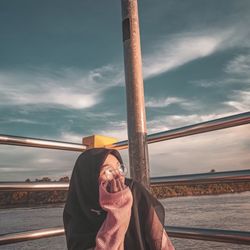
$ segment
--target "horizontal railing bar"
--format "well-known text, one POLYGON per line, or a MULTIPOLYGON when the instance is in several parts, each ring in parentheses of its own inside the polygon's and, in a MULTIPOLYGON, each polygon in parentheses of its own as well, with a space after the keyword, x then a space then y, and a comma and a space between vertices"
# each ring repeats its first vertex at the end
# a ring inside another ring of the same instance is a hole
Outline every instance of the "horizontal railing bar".
POLYGON ((69 186, 69 183, 61 182, 42 182, 44 183, 38 182, 0 182, 0 191, 44 191, 63 190, 68 190, 69 186))
MULTIPOLYGON (((216 130, 228 128, 236 126, 244 125, 250 123, 250 112, 247 112, 235 115, 221 118, 196 124, 174 129, 160 132, 153 134, 147 136, 147 144, 168 140, 183 137, 191 135, 203 133, 216 130)), ((63 142, 59 141, 47 140, 35 138, 6 135, 0 134, 0 144, 20 146, 34 147, 41 148, 55 149, 73 151, 83 151, 87 148, 84 145, 75 143, 63 142)), ((106 146, 107 148, 124 149, 128 148, 128 140, 125 140, 106 146)))
MULTIPOLYGON (((158 184, 162 185, 166 184, 167 185, 186 185, 197 184, 216 183, 239 182, 243 182, 250 181, 250 170, 240 170, 236 171, 228 171, 211 173, 193 174, 172 176, 152 177, 150 178, 150 182, 153 186, 158 184)), ((35 191, 64 190, 68 190, 69 183, 63 182, 0 182, 0 191, 35 191)))
POLYGON ((52 237, 64 235, 64 228, 62 227, 53 227, 55 228, 42 229, 29 231, 13 233, 8 234, 0 235, 0 245, 4 245, 21 242, 38 239, 52 237))
MULTIPOLYGON (((231 243, 238 244, 250 245, 250 232, 239 231, 225 230, 213 229, 195 228, 183 227, 165 226, 166 231, 170 237, 179 238, 210 241, 231 243)), ((5 245, 25 241, 38 239, 51 237, 56 236, 60 236, 64 234, 64 227, 56 227, 55 228, 51 228, 22 232, 0 235, 0 245, 5 245)))
MULTIPOLYGON (((239 114, 221 118, 200 123, 195 124, 174 129, 152 134, 147 136, 147 142, 148 144, 177 138, 198 134, 213 131, 232 127, 237 126, 248 124, 250 123, 250 112, 244 112, 246 113, 241 113, 239 114)), ((108 146, 110 148, 122 149, 126 149, 128 146, 128 140, 124 140, 113 144, 108 146)))
POLYGON ((198 184, 217 183, 238 182, 243 182, 250 181, 250 169, 248 170, 229 171, 217 172, 210 173, 192 174, 172 176, 151 177, 150 180, 151 185, 157 184, 178 185, 198 184))
POLYGON ((73 143, 58 141, 48 140, 35 138, 6 135, 0 134, 0 144, 10 145, 21 146, 34 147, 41 148, 54 149, 72 151, 84 151, 87 147, 82 144, 73 143))
POLYGON ((178 238, 183 238, 187 239, 200 240, 218 242, 223 242, 228 243, 239 244, 250 245, 250 232, 239 231, 227 230, 213 229, 195 228, 183 227, 165 226, 166 231, 167 231, 169 236, 171 237, 178 238))

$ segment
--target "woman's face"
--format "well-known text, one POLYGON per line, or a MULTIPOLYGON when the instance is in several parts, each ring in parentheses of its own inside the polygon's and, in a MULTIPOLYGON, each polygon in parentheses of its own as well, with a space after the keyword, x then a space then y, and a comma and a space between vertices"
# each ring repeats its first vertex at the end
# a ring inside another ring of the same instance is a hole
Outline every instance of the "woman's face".
POLYGON ((101 167, 100 166, 99 183, 109 181, 113 179, 117 179, 119 178, 123 180, 124 183, 125 178, 123 174, 121 172, 121 165, 117 158, 114 155, 110 154, 109 154, 106 159, 103 163, 101 167))

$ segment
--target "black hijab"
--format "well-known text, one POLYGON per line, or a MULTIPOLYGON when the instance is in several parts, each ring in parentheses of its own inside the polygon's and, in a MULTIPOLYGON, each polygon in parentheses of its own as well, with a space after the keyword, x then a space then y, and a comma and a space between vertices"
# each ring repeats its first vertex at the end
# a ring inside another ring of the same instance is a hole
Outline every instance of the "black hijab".
MULTIPOLYGON (((103 163, 109 154, 113 154, 121 164, 122 159, 118 151, 104 148, 97 148, 87 150, 79 156, 76 162, 72 173, 68 195, 63 214, 63 218, 68 250, 81 250, 95 247, 95 240, 97 233, 106 217, 106 212, 99 206, 99 189, 98 180, 100 167, 103 163)), ((126 178, 125 183, 131 190, 133 197, 133 202, 129 227, 125 236, 124 249, 133 250, 160 250, 165 216, 164 209, 160 202, 156 199, 138 182, 126 178), (157 235, 152 236, 151 226, 154 218, 154 211, 155 211, 161 223, 157 231, 157 235)))

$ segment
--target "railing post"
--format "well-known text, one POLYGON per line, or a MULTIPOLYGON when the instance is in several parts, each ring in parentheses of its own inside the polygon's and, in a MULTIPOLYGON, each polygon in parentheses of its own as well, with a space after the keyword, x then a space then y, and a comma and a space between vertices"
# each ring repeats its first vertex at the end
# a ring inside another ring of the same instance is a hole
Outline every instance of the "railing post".
POLYGON ((149 173, 148 152, 147 141, 146 120, 144 98, 144 94, 142 70, 142 65, 140 41, 138 9, 138 5, 137 0, 121 0, 122 6, 122 17, 123 39, 124 56, 125 76, 126 85, 127 107, 128 141, 129 139, 129 156, 131 177, 142 183, 145 187, 149 188, 149 173))

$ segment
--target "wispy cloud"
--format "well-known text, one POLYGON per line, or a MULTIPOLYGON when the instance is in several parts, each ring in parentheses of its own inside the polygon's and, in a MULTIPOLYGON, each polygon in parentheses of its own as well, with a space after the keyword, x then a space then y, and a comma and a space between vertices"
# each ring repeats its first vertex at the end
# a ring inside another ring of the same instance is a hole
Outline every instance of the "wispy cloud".
POLYGON ((207 33, 203 32, 187 33, 182 33, 175 35, 171 37, 167 37, 164 41, 160 41, 159 45, 155 48, 153 52, 148 55, 145 55, 143 62, 144 62, 144 77, 147 78, 166 72, 182 65, 196 59, 204 57, 210 55, 220 48, 221 44, 230 36, 231 32, 212 32, 208 31, 207 33))
MULTIPOLYGON (((14 72, 0 72, 0 105, 23 105, 58 106, 74 109, 83 109, 91 107, 102 101, 102 93, 106 90, 115 86, 120 86, 124 81, 123 71, 121 65, 116 66, 111 64, 88 71, 83 72, 78 69, 70 69, 72 68, 58 70, 53 72, 47 69, 34 69, 26 73, 14 72)), ((193 60, 207 56, 222 48, 233 45, 227 42, 232 35, 233 31, 215 32, 198 32, 180 33, 168 38, 164 41, 159 41, 154 50, 144 56, 144 78, 148 78, 163 73, 180 66, 193 60)), ((236 60, 226 67, 226 71, 235 72, 247 72, 250 65, 246 66, 249 61, 248 56, 239 56, 236 60)), ((149 100, 148 105, 151 106, 160 105, 149 100)), ((168 102, 174 100, 163 100, 164 105, 168 105, 168 102)))
POLYGON ((1 91, 0 96, 0 105, 46 105, 51 106, 55 105, 73 109, 82 109, 94 106, 102 100, 101 94, 107 89, 121 84, 122 79, 121 70, 113 66, 109 65, 86 72, 80 72, 79 70, 67 69, 60 70, 57 72, 52 73, 45 70, 39 72, 35 71, 29 72, 25 74, 17 72, 0 72, 0 87, 1 91))
POLYGON ((250 77, 250 54, 241 54, 236 57, 226 65, 225 70, 225 72, 231 74, 235 74, 242 77, 246 77, 246 76, 250 77))
POLYGON ((148 133, 155 133, 160 132, 166 130, 177 128, 185 126, 203 122, 228 116, 235 114, 235 110, 230 111, 232 112, 226 112, 218 111, 217 113, 199 114, 194 114, 196 113, 185 115, 187 114, 179 115, 161 115, 154 118, 154 120, 148 121, 147 126, 148 124, 148 133))
MULTIPOLYGON (((249 164, 247 136, 249 133, 249 126, 238 127, 192 136, 177 139, 159 143, 150 144, 149 149, 151 173, 152 176, 171 175, 190 173, 197 173, 208 172, 213 168, 219 171, 247 169, 249 164)), ((206 115, 200 115, 196 114, 190 115, 160 116, 153 121, 148 121, 148 134, 201 122, 223 117, 233 113, 211 113, 206 115)), ((103 130, 99 130, 98 134, 106 135, 118 138, 118 140, 123 140, 127 138, 126 121, 121 122, 116 122, 103 130)), ((128 164, 128 158, 127 151, 122 150, 121 153, 127 164, 128 164)))
POLYGON ((80 134, 76 133, 67 131, 62 131, 60 135, 57 140, 62 141, 68 142, 79 143, 81 144, 82 142, 82 138, 86 136, 91 136, 89 135, 80 134))
MULTIPOLYGON (((235 114, 235 110, 229 112, 222 112, 218 111, 217 113, 200 114, 180 115, 160 115, 156 117, 152 120, 147 121, 148 134, 150 134, 168 130, 181 127, 186 126, 193 124, 207 121, 233 115, 235 114)), ((95 134, 99 134, 116 138, 119 140, 127 140, 127 121, 118 121, 116 122, 111 122, 107 123, 105 127, 96 130, 95 134)), ((60 136, 55 139, 62 141, 66 141, 78 143, 81 143, 82 137, 89 136, 89 134, 80 134, 72 132, 66 131, 62 131, 60 136)))
MULTIPOLYGON (((219 171, 242 169, 247 169, 250 163, 248 155, 249 149, 248 143, 249 125, 228 129, 202 135, 198 135, 154 144, 150 144, 149 149, 152 175, 171 175, 188 173, 207 172, 214 168, 219 171)), ((55 150, 51 150, 6 146, 1 146, 0 151, 1 161, 0 170, 3 174, 0 176, 1 181, 6 180, 25 180, 27 177, 33 179, 48 176, 55 179, 66 175, 70 175, 79 152, 64 152, 55 150)), ((159 117, 153 121, 148 121, 148 133, 158 132, 165 130, 225 116, 230 114, 218 114, 212 113, 204 116, 196 114, 192 115, 166 116, 159 117)), ((115 137, 119 140, 123 140, 127 138, 127 134, 126 121, 119 122, 111 123, 102 130, 96 132, 100 134, 115 137)), ((81 143, 82 137, 87 135, 78 134, 73 132, 65 132, 55 139, 81 143)), ((127 150, 121 152, 127 164, 128 160, 127 150)))
MULTIPOLYGON (((127 122, 125 121, 118 121, 112 122, 114 121, 110 121, 95 131, 94 134, 97 134, 105 136, 113 137, 119 140, 126 140, 127 138, 127 122)), ((90 134, 81 134, 69 131, 61 131, 61 133, 57 139, 57 140, 71 142, 80 143, 82 142, 82 138, 85 137, 92 135, 90 134)))
POLYGON ((112 122, 112 121, 107 124, 106 125, 104 128, 99 128, 101 129, 97 130, 97 134, 105 135, 108 136, 116 138, 119 140, 126 140, 127 138, 127 122, 125 121, 118 121, 112 122))
POLYGON ((3 124, 13 123, 26 124, 38 124, 40 125, 49 124, 49 121, 48 123, 44 122, 40 122, 27 119, 11 118, 2 120, 0 118, 0 123, 3 124))
MULTIPOLYGON (((181 66, 191 61, 211 55, 218 51, 236 47, 241 47, 250 48, 248 27, 243 26, 232 22, 231 26, 221 26, 216 29, 206 28, 206 30, 200 30, 180 33, 166 37, 156 43, 149 53, 146 53, 143 60, 143 65, 144 78, 150 78, 181 66)), ((246 58, 238 58, 238 63, 245 62, 246 58)))
POLYGON ((176 104, 183 108, 183 109, 190 110, 190 109, 194 111, 195 110, 197 106, 197 102, 196 102, 182 98, 171 96, 173 97, 159 98, 148 98, 145 103, 146 107, 151 108, 164 108, 173 104, 176 104))
MULTIPOLYGON (((249 125, 242 126, 191 136, 185 137, 158 143, 150 144, 149 147, 151 167, 151 173, 153 176, 172 175, 190 173, 208 172, 213 168, 219 171, 247 169, 250 163, 248 155, 249 147, 248 139, 250 135, 249 125)), ((148 122, 148 134, 155 133, 180 127, 215 119, 235 114, 235 112, 228 112, 226 113, 212 113, 201 115, 197 114, 187 115, 178 115, 160 116, 151 121, 148 122)))
POLYGON ((249 148, 248 144, 249 130, 249 125, 243 126, 192 136, 190 136, 160 143, 152 144, 149 147, 151 166, 151 174, 155 176, 170 175, 193 173, 201 173, 208 172, 212 169, 219 171, 225 171, 247 169, 249 168, 250 160, 248 156, 249 148))
POLYGON ((238 90, 234 90, 230 97, 231 100, 223 103, 233 108, 235 111, 240 112, 246 112, 250 110, 250 90, 243 90, 245 91, 238 90))
POLYGON ((181 98, 175 97, 168 97, 163 99, 161 98, 150 98, 150 99, 145 102, 147 103, 145 103, 147 107, 153 107, 151 108, 160 107, 166 107, 172 104, 177 104, 182 103, 185 101, 181 98))
POLYGON ((0 176, 0 181, 17 181, 15 180, 23 181, 28 178, 34 179, 43 177, 48 176, 57 179, 61 177, 66 175, 70 176, 72 170, 76 159, 80 152, 69 152, 56 150, 52 150, 32 148, 23 147, 7 146, 2 146, 0 149, 1 162, 0 167, 0 172, 3 172, 0 176))
POLYGON ((244 54, 240 54, 235 57, 228 62, 225 66, 223 70, 226 74, 222 77, 217 79, 208 79, 210 80, 205 79, 195 80, 190 82, 190 83, 195 85, 201 87, 207 88, 233 84, 244 84, 249 85, 250 83, 250 55, 248 50, 248 53, 244 54))

